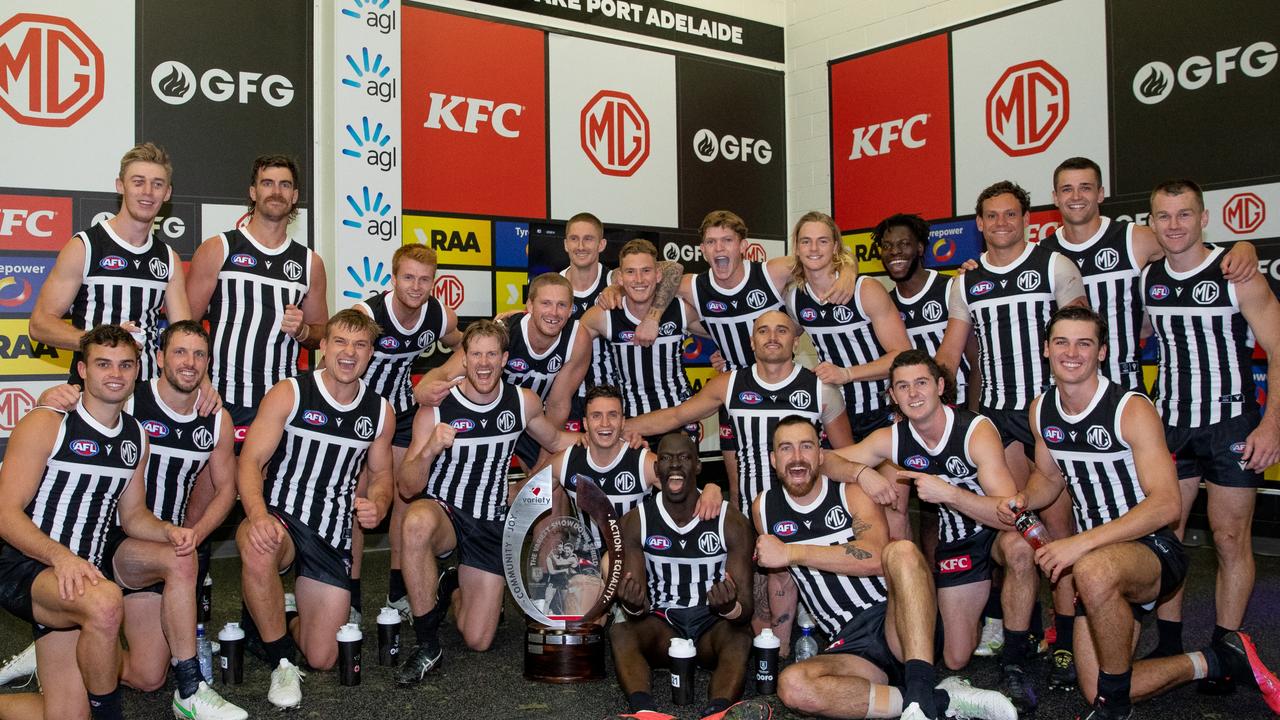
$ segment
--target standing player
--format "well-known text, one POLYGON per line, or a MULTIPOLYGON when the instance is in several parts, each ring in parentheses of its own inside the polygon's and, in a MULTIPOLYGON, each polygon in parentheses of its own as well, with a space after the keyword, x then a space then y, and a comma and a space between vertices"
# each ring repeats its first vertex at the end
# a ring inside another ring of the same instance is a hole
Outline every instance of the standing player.
MULTIPOLYGON (((1266 351, 1268 387, 1280 387, 1280 305, 1261 276, 1231 284, 1224 276, 1221 248, 1212 249, 1202 242, 1202 232, 1209 219, 1200 188, 1188 179, 1161 183, 1151 194, 1151 221, 1165 257, 1144 269, 1141 288, 1160 353, 1158 372, 1154 390, 1169 449, 1176 454, 1182 506, 1178 529, 1182 533, 1202 477, 1208 481, 1208 515, 1218 562, 1215 640, 1241 627, 1256 575, 1250 534, 1257 492, 1265 469, 1280 460, 1280 402, 1269 403, 1264 417, 1259 411, 1251 366, 1254 343, 1266 351)), ((1180 596, 1168 614, 1180 619, 1180 596)))
POLYGON ((193 318, 207 320, 213 342, 211 373, 215 389, 220 393, 235 423, 237 443, 241 442, 267 391, 280 381, 297 375, 300 347, 318 348, 328 318, 325 269, 320 255, 288 236, 288 224, 297 214, 299 176, 296 162, 284 155, 262 155, 254 160, 249 191, 249 219, 247 224, 207 239, 196 251, 190 263, 191 280, 186 290, 193 318))
POLYGON ((268 701, 280 708, 296 707, 301 701, 301 673, 295 665, 299 648, 312 668, 327 669, 334 665, 338 652, 335 632, 349 617, 352 521, 367 529, 376 526, 390 508, 392 490, 391 443, 396 418, 388 402, 367 388, 362 379, 381 330, 366 314, 349 308, 334 315, 324 330, 320 346, 326 368, 280 382, 265 395, 242 448, 237 480, 246 515, 236 534, 242 561, 242 583, 245 603, 262 640, 272 670, 268 701), (295 567, 297 618, 286 617, 280 573, 295 567), (367 462, 369 476, 364 495, 357 493, 357 482, 367 462))
MULTIPOLYGON (((572 320, 580 320, 595 305, 600 295, 610 284, 610 272, 600 261, 600 254, 605 250, 607 243, 602 222, 594 214, 583 212, 574 215, 566 222, 564 248, 571 264, 559 273, 570 282, 573 296, 572 320)), ((586 378, 574 397, 573 408, 570 414, 570 420, 581 420, 585 405, 585 394, 590 387, 602 384, 616 384, 612 355, 603 341, 598 337, 592 348, 592 358, 586 378)))

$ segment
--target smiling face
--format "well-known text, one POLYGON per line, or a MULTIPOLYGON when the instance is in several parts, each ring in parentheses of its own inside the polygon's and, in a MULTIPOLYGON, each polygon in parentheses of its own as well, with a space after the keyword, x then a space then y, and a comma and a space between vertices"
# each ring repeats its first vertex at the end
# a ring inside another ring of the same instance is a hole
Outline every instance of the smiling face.
POLYGON ((570 224, 567 228, 564 243, 564 248, 569 257, 571 265, 579 269, 589 269, 594 267, 598 261, 600 253, 604 251, 607 242, 600 229, 594 223, 587 221, 578 221, 570 224))
POLYGON ((921 364, 901 366, 893 370, 890 379, 890 395, 902 415, 911 421, 919 423, 939 411, 942 405, 942 395, 945 388, 945 381, 941 378, 935 378, 928 366, 921 364))
POLYGON ((140 223, 151 223, 159 213, 164 202, 169 199, 172 191, 169 174, 163 165, 145 161, 135 161, 128 164, 121 176, 116 181, 116 191, 122 195, 121 213, 140 223))
POLYGON ((113 404, 122 403, 133 393, 135 383, 139 370, 138 350, 121 341, 114 346, 90 344, 86 350, 85 359, 79 362, 78 369, 84 380, 84 392, 104 402, 113 404))
POLYGON ((526 309, 531 318, 534 329, 547 337, 557 337, 571 317, 573 306, 572 292, 570 288, 556 284, 546 284, 537 289, 536 295, 530 297, 526 305, 526 309))
POLYGON ((890 278, 897 283, 912 276, 919 268, 925 245, 914 236, 911 230, 906 226, 898 225, 886 229, 879 242, 882 261, 890 278))
POLYGON ((344 383, 355 382, 363 376, 373 355, 375 338, 368 331, 347 327, 341 324, 331 324, 326 336, 321 342, 320 349, 324 356, 326 366, 337 381, 344 383))
POLYGON ((692 492, 696 491, 696 480, 701 468, 698 452, 691 439, 683 433, 670 433, 662 437, 659 443, 655 465, 655 472, 661 484, 663 496, 669 503, 677 504, 683 502, 692 492))
POLYGON ((806 271, 819 271, 829 269, 833 264, 840 240, 833 236, 829 227, 825 222, 810 221, 801 224, 796 235, 794 255, 806 271))
POLYGON ((298 201, 299 195, 293 173, 288 167, 260 167, 254 183, 250 188, 250 196, 254 203, 254 212, 266 219, 279 222, 288 219, 298 201))
POLYGON ((508 354, 501 349, 501 343, 498 338, 488 335, 477 335, 469 340, 464 351, 464 371, 467 382, 480 394, 489 394, 496 390, 498 383, 502 381, 501 368, 505 366, 508 354))
POLYGON ((1003 193, 983 200, 982 213, 976 218, 979 231, 983 233, 988 249, 1002 250, 1020 247, 1026 242, 1025 229, 1029 221, 1029 213, 1024 213, 1017 197, 1010 193, 1003 193))
POLYGON ((781 311, 773 310, 763 314, 755 321, 751 338, 752 348, 758 361, 777 363, 794 359, 794 348, 798 338, 798 328, 790 317, 781 311))
POLYGON ((183 393, 193 393, 204 380, 209 366, 209 349, 207 340, 199 335, 183 332, 176 332, 170 338, 164 351, 157 360, 164 378, 173 388, 183 393))
POLYGON ((817 432, 810 422, 779 424, 774 433, 771 460, 773 467, 785 490, 791 497, 804 497, 812 491, 819 477, 818 469, 823 463, 823 454, 817 432))
POLYGON ((1152 196, 1150 222, 1160 244, 1167 255, 1179 255, 1202 243, 1203 229, 1208 224, 1208 213, 1200 204, 1195 194, 1189 191, 1174 195, 1158 191, 1152 196))
POLYGON ((431 295, 434 284, 436 268, 408 258, 402 258, 394 277, 394 296, 401 305, 413 309, 420 309, 431 295))
POLYGON ((624 418, 621 399, 610 397, 598 397, 592 399, 586 408, 584 423, 587 439, 592 446, 603 451, 613 450, 621 440, 624 418))
POLYGON ((1065 223, 1072 225, 1084 225, 1096 219, 1100 213, 1100 204, 1104 197, 1104 190, 1096 173, 1091 169, 1066 169, 1059 172, 1053 192, 1054 203, 1060 212, 1065 223))
POLYGON ((1044 353, 1050 364, 1055 380, 1064 385, 1085 381, 1097 375, 1100 364, 1107 357, 1107 347, 1102 345, 1098 338, 1098 328, 1094 323, 1086 320, 1067 320, 1063 319, 1053 323, 1044 353))
POLYGON ((629 301, 636 304, 641 304, 649 302, 655 293, 657 285, 657 265, 656 260, 653 256, 646 253, 630 253, 621 258, 618 270, 623 290, 629 301))

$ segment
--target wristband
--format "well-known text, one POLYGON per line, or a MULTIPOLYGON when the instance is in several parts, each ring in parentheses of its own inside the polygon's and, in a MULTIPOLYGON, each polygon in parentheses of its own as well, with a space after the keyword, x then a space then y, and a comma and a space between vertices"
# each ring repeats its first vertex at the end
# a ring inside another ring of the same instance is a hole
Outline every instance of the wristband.
POLYGON ((619 602, 620 606, 622 607, 623 611, 629 615, 638 617, 639 616, 644 615, 646 611, 642 609, 638 611, 633 611, 628 607, 626 606, 625 602, 619 602))
POLYGON ((740 601, 736 600, 735 601, 734 607, 729 611, 725 613, 717 613, 722 619, 731 620, 738 618, 742 612, 742 607, 740 601))
POLYGON ((863 464, 863 466, 858 472, 855 476, 854 482, 856 483, 859 481, 861 473, 867 469, 868 465, 863 464))

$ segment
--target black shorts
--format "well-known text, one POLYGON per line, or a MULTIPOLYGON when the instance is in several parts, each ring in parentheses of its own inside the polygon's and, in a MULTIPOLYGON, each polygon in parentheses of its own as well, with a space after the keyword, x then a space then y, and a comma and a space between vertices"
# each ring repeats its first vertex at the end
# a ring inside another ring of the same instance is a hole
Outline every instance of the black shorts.
POLYGON ((1024 452, 1028 458, 1034 459, 1035 445, 1035 439, 1031 432, 1029 420, 1029 413, 1028 409, 1016 410, 998 410, 980 407, 980 414, 990 419, 997 429, 1000 435, 1002 446, 1006 448, 1015 441, 1022 443, 1024 452))
POLYGON ((412 432, 414 420, 418 407, 415 405, 409 409, 401 412, 396 412, 396 424, 392 442, 393 447, 408 448, 412 438, 412 432))
POLYGON ((499 576, 503 575, 502 561, 503 521, 478 519, 443 501, 434 499, 446 513, 454 529, 455 533, 460 565, 465 565, 499 576))
POLYGON ((350 589, 350 582, 352 558, 349 547, 346 551, 341 551, 333 547, 321 537, 315 530, 280 510, 268 507, 269 513, 282 523, 294 544, 294 561, 281 571, 281 576, 293 569, 299 577, 306 577, 319 582, 346 590, 350 589))
POLYGON ((939 541, 935 551, 934 579, 937 588, 952 587, 991 580, 994 563, 992 556, 992 547, 999 533, 988 528, 983 529, 961 540, 950 542, 939 541))
POLYGON ((718 415, 720 446, 721 452, 737 452, 739 448, 738 442, 732 421, 725 407, 723 405, 719 408, 718 415))
POLYGON ((1169 529, 1163 528, 1152 534, 1139 538, 1134 541, 1150 550, 1160 562, 1161 570, 1159 593, 1156 600, 1145 604, 1132 604, 1134 617, 1140 621, 1145 614, 1154 608, 1159 601, 1173 594, 1183 583, 1188 573, 1190 558, 1183 545, 1169 529))
POLYGON ((514 453, 527 470, 533 468, 542 449, 541 445, 526 431, 519 436, 515 444, 514 453))
POLYGON ((888 645, 885 636, 885 627, 887 603, 880 603, 872 607, 861 610, 842 628, 825 649, 821 650, 821 654, 851 654, 869 661, 886 673, 890 685, 901 685, 905 678, 904 664, 895 657, 888 645))
POLYGON ((224 403, 224 407, 230 414, 233 426, 234 451, 238 456, 250 425, 256 417, 257 411, 257 405, 247 407, 224 403))
POLYGON ((32 604, 32 587, 34 580, 38 574, 49 567, 23 554, 8 544, 0 544, 0 607, 31 625, 37 638, 43 634, 40 630, 41 626, 34 620, 32 604))
MULTIPOLYGON (((102 571, 105 576, 120 586, 122 593, 126 596, 138 593, 148 593, 163 594, 165 583, 160 581, 138 588, 131 588, 124 584, 116 575, 114 564, 115 556, 121 544, 128 536, 121 527, 116 526, 109 531, 103 554, 102 571)), ((212 542, 207 538, 196 549, 198 567, 196 580, 197 594, 199 593, 199 587, 207 573, 211 557, 212 542)))
POLYGON ((1178 479, 1201 477, 1208 482, 1227 487, 1256 488, 1261 486, 1263 479, 1262 473, 1240 467, 1246 437, 1259 425, 1261 417, 1259 411, 1255 410, 1207 427, 1197 428, 1165 428, 1165 435, 1168 448, 1175 456, 1178 479))
POLYGON ((705 606, 695 606, 688 608, 673 607, 655 610, 653 614, 669 624, 677 636, 694 641, 695 646, 701 637, 723 619, 705 606))
POLYGON ((876 430, 890 426, 893 421, 893 414, 887 407, 860 413, 855 413, 852 407, 847 406, 846 409, 854 442, 861 442, 876 430))

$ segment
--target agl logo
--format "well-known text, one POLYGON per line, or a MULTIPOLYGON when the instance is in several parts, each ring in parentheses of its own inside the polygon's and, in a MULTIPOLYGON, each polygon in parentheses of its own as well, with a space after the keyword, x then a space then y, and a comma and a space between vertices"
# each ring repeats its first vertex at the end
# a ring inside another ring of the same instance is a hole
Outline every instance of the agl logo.
POLYGON ((75 23, 64 17, 31 13, 18 13, 0 25, 0 106, 16 123, 44 127, 67 127, 73 125, 101 101, 104 91, 105 65, 102 51, 75 23))

